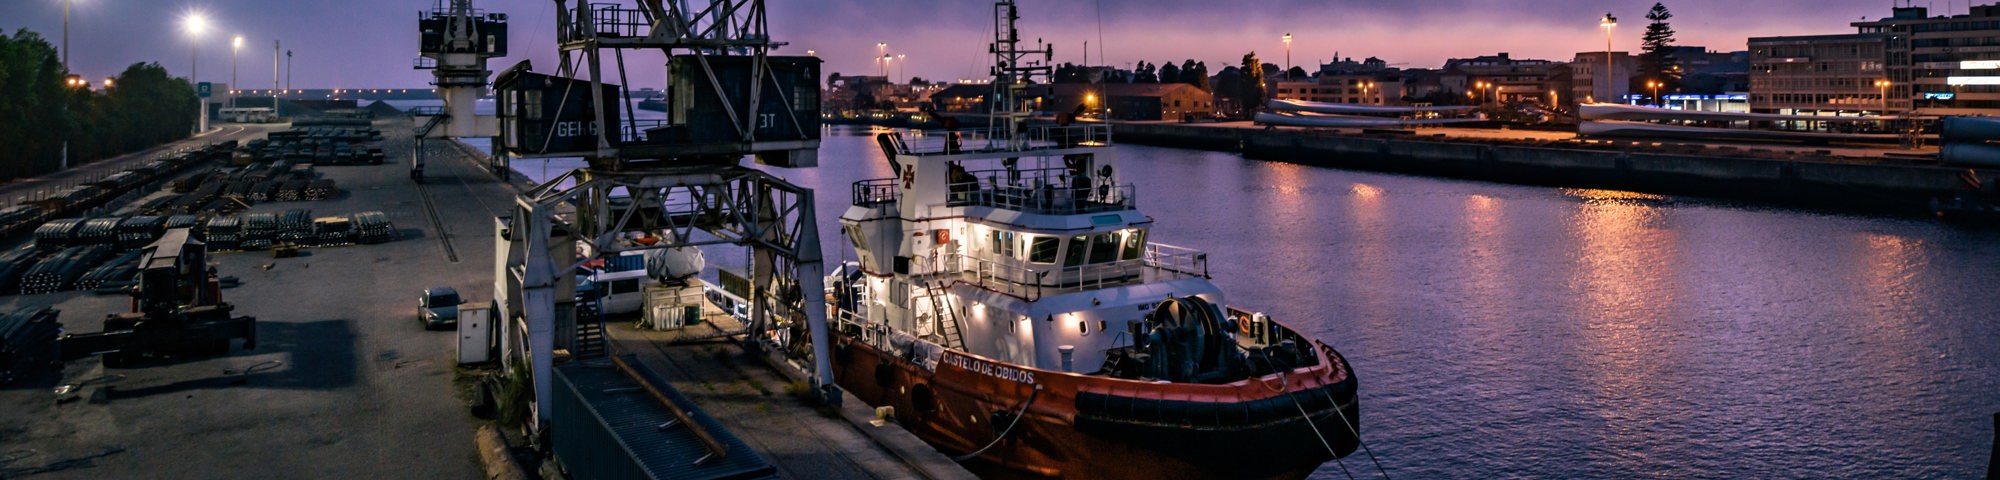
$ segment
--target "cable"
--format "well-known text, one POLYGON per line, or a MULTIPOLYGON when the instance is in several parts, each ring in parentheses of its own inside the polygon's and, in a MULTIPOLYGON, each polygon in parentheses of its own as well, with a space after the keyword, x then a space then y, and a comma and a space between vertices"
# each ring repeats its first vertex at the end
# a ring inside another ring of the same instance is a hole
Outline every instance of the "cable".
MULTIPOLYGON (((1282 392, 1285 396, 1292 401, 1301 414, 1304 421, 1333 458, 1344 473, 1351 480, 1355 477, 1347 468, 1337 452, 1324 437, 1309 414, 1303 408, 1296 398, 1289 390, 1288 379, 1285 374, 1289 371, 1282 368, 1279 372, 1282 392)), ((1278 368, 1277 362, 1269 356, 1267 352, 1259 351, 1269 366, 1278 368)), ((1336 415, 1341 415, 1338 411, 1338 404, 1335 403, 1336 415)))
POLYGON ((1022 407, 1016 414, 1013 419, 1005 429, 1000 432, 992 442, 977 450, 963 455, 951 457, 952 461, 959 462, 971 460, 996 445, 1007 436, 1018 423, 1025 416, 1042 389, 1041 385, 1037 385, 1022 407))

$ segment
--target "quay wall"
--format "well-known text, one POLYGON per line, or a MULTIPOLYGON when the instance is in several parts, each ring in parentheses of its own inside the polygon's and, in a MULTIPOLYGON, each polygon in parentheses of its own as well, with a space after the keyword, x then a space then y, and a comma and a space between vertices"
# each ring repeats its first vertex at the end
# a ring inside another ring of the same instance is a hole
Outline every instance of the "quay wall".
MULTIPOLYGON (((1929 213, 1931 199, 1969 192, 1961 177, 1964 169, 1925 165, 1885 163, 1845 163, 1714 155, 1665 154, 1631 150, 1600 150, 1449 141, 1433 137, 1395 137, 1321 134, 1298 131, 1155 123, 1118 123, 1113 127, 1120 143, 1238 152, 1246 158, 1339 168, 1574 188, 1599 188, 1674 195, 1690 195, 1898 213, 1929 213)), ((1979 171, 1982 182, 2000 183, 2000 175, 1979 171)))

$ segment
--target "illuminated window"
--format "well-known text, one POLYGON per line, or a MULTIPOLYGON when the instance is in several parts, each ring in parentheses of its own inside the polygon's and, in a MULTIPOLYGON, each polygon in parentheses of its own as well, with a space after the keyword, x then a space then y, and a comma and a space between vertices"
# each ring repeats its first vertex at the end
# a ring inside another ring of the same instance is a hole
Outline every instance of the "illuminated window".
POLYGON ((1038 264, 1053 264, 1057 261, 1060 239, 1054 237, 1040 236, 1032 236, 1028 253, 1030 262, 1038 264))
POLYGON ((1121 258, 1123 260, 1135 260, 1139 259, 1143 252, 1146 234, 1146 230, 1131 230, 1124 234, 1124 246, 1121 258))

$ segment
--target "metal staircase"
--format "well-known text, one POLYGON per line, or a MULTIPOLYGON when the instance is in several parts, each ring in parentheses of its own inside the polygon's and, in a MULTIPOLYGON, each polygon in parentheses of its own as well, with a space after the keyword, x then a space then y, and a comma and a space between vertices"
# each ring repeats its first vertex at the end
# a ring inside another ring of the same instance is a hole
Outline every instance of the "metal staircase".
POLYGON ((588 300, 578 302, 576 306, 576 336, 573 345, 572 358, 578 359, 603 357, 607 355, 608 349, 604 319, 601 310, 601 300, 593 298, 588 300))
POLYGON ((950 304, 950 300, 943 295, 948 289, 942 280, 924 284, 933 308, 933 314, 938 324, 935 334, 943 340, 942 344, 949 348, 960 350, 965 348, 962 329, 950 304))

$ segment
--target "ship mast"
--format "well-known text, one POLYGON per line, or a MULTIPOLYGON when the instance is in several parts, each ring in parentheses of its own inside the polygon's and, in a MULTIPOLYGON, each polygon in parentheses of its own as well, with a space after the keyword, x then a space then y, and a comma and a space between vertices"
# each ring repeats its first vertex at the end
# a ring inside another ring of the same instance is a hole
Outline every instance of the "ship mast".
POLYGON ((1053 46, 1044 44, 1038 40, 1035 50, 1021 50, 1020 38, 1016 23, 1019 19, 1018 8, 1013 0, 1004 0, 995 3, 994 42, 988 47, 995 60, 990 72, 993 77, 993 101, 989 102, 990 118, 996 130, 995 135, 1006 138, 1009 150, 1020 151, 1027 146, 1023 125, 1034 113, 1034 109, 1027 104, 1033 100, 1024 95, 1037 73, 1048 79, 1052 70, 1053 46), (1026 60, 1038 53, 1043 57, 1040 61, 1026 60))

